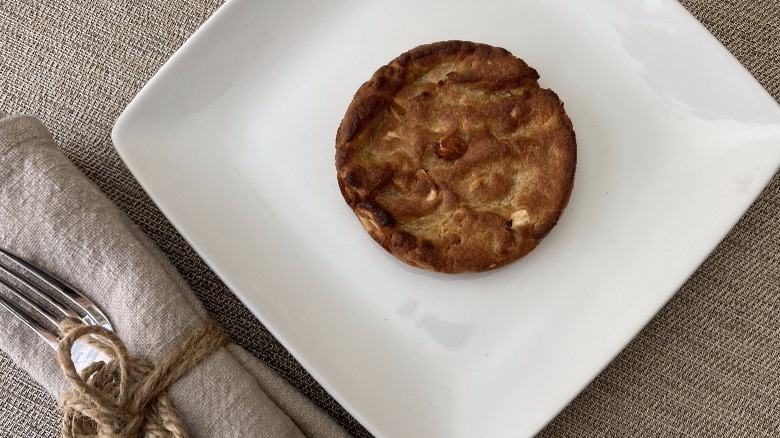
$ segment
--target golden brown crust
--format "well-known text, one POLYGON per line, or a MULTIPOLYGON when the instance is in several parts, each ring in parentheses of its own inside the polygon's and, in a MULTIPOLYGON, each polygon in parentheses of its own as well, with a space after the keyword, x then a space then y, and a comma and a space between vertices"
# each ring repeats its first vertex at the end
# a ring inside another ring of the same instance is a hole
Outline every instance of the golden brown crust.
POLYGON ((343 197, 372 237, 399 260, 424 269, 450 273, 486 271, 510 263, 531 251, 557 222, 568 201, 573 184, 576 161, 576 142, 572 124, 555 92, 538 87, 538 72, 504 49, 466 41, 446 41, 415 47, 379 69, 356 93, 338 129, 336 141, 337 178, 343 197))

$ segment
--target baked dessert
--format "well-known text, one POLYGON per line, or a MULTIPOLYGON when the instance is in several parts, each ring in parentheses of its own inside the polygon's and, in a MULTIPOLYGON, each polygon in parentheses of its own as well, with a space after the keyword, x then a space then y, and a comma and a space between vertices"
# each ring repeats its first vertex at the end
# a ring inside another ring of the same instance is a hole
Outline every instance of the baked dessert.
POLYGON ((416 47, 382 67, 358 89, 338 129, 336 140, 337 179, 344 199, 373 239, 402 262, 428 270, 450 273, 486 271, 510 263, 533 250, 557 222, 568 201, 573 185, 576 161, 576 141, 571 122, 555 92, 538 86, 538 72, 503 48, 465 41, 445 41, 416 47))

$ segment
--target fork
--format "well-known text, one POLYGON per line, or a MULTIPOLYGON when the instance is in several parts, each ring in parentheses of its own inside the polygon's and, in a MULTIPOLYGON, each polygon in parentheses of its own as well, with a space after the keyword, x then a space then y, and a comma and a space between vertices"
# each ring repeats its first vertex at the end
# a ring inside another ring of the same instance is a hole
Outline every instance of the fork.
MULTIPOLYGON (((0 277, 0 286, 9 292, 33 311, 32 314, 0 294, 0 305, 6 309, 31 329, 56 351, 62 336, 59 329, 61 323, 68 318, 79 320, 86 325, 98 325, 113 332, 113 328, 104 312, 93 302, 68 284, 8 251, 0 247, 1 259, 5 262, 0 264, 0 271, 6 278, 13 279, 20 287, 0 277), (58 316, 49 309, 56 309, 58 316), (53 326, 54 330, 46 325, 53 326)), ((78 371, 95 362, 107 358, 100 350, 89 345, 89 343, 76 340, 71 349, 71 356, 75 367, 78 371)))

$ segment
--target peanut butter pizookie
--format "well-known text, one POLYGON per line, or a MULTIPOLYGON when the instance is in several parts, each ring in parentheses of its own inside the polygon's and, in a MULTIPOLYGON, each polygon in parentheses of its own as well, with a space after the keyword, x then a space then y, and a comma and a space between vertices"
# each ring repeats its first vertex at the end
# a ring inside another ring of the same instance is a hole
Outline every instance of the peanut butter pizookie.
POLYGON ((356 93, 338 129, 336 141, 337 180, 344 198, 373 239, 397 258, 418 268, 449 273, 486 271, 509 263, 532 251, 557 222, 568 201, 573 185, 576 160, 576 141, 572 125, 557 94, 539 87, 537 71, 504 49, 466 41, 446 41, 415 47, 379 69, 356 93))

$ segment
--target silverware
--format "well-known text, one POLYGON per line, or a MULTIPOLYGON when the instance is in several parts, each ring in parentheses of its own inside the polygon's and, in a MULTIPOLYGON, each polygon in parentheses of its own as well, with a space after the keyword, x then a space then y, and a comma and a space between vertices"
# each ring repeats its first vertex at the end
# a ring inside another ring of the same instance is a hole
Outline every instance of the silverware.
MULTIPOLYGON (((88 325, 98 325, 112 331, 114 331, 106 315, 96 304, 68 284, 4 249, 0 249, 0 286, 26 306, 23 307, 0 295, 0 306, 5 308, 37 334, 55 350, 57 349, 62 335, 59 330, 60 323, 67 318, 74 318, 88 325)), ((90 364, 106 357, 103 353, 78 339, 70 350, 75 367, 79 371, 90 364)))

